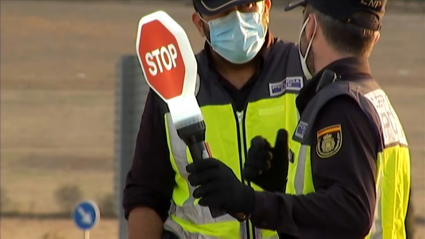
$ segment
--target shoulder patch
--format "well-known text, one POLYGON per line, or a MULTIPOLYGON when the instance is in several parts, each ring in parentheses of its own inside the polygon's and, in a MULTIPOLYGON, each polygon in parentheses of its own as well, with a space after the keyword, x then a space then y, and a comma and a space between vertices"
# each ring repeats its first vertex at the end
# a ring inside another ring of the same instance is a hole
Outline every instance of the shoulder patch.
POLYGON ((322 129, 317 132, 317 140, 316 151, 317 155, 321 158, 328 158, 336 154, 340 149, 342 145, 342 130, 341 125, 334 125, 322 129))
POLYGON ((278 96, 284 93, 285 89, 285 79, 279 82, 273 83, 269 83, 269 92, 270 96, 278 96))

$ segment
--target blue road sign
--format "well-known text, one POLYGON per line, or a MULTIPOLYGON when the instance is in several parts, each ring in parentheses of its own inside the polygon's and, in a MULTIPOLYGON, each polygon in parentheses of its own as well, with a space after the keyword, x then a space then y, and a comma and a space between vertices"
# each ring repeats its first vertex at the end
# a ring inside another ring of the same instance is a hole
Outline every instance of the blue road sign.
POLYGON ((99 209, 96 203, 90 200, 86 200, 79 202, 74 209, 72 214, 72 218, 77 227, 82 230, 90 230, 96 226, 100 218, 100 214, 99 209))

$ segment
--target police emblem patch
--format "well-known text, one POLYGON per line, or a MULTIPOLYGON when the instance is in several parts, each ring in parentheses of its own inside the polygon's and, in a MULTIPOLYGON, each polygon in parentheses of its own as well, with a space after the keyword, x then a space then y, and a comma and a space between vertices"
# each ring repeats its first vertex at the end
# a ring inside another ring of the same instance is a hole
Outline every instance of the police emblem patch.
POLYGON ((317 132, 317 140, 316 151, 317 155, 321 158, 328 158, 336 154, 340 149, 342 145, 342 132, 341 125, 335 125, 324 128, 317 132))

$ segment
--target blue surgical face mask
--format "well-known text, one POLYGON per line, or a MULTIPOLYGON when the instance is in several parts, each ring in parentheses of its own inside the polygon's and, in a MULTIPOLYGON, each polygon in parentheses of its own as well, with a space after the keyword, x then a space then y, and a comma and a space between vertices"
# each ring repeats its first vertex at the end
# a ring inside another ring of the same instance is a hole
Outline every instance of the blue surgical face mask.
POLYGON ((204 21, 209 25, 210 33, 210 41, 207 40, 215 52, 222 56, 226 60, 235 64, 242 64, 248 62, 254 58, 263 46, 265 39, 266 30, 261 21, 262 14, 257 12, 247 13, 242 13, 238 11, 234 11, 224 17, 212 20, 208 22, 204 21))

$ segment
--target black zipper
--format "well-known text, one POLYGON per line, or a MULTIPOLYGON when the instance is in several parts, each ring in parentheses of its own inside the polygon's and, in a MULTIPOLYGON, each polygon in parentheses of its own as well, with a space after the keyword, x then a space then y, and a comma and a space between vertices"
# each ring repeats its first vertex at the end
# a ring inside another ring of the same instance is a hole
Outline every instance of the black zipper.
MULTIPOLYGON (((239 157, 240 169, 241 182, 251 187, 250 182, 245 183, 245 181, 243 175, 243 160, 242 156, 246 158, 247 150, 246 140, 245 119, 245 113, 247 109, 248 105, 248 100, 250 97, 252 93, 252 91, 258 83, 258 81, 254 84, 253 88, 249 94, 243 110, 242 111, 242 122, 240 122, 238 113, 241 113, 236 110, 236 108, 235 103, 232 98, 218 81, 217 80, 218 86, 222 91, 227 93, 227 97, 229 98, 232 103, 233 101, 232 106, 233 110, 236 121, 237 128, 238 146, 239 157), (240 132, 241 130, 241 125, 242 127, 242 132, 240 132)), ((252 235, 253 239, 255 239, 255 229, 251 222, 248 220, 245 221, 246 227, 247 239, 251 239, 250 226, 252 226, 252 235)))
MULTIPOLYGON (((246 140, 245 120, 245 116, 248 104, 246 104, 244 108, 241 112, 237 111, 233 105, 233 108, 235 117, 237 124, 238 149, 239 155, 240 170, 241 174, 240 173, 242 183, 247 185, 251 187, 251 186, 250 182, 244 180, 243 173, 243 162, 244 162, 243 158, 247 159, 246 158, 247 147, 246 140)), ((251 224, 249 220, 247 220, 246 222, 245 220, 246 227, 247 239, 251 239, 251 234, 252 232, 252 237, 255 238, 255 229, 253 225, 251 224), (252 230, 249 229, 252 227, 252 230)))
MULTIPOLYGON (((245 160, 246 160, 248 148, 247 147, 246 139, 247 139, 246 133, 245 116, 247 109, 247 104, 244 108, 243 115, 242 125, 243 133, 242 131, 243 138, 242 143, 243 141, 243 151, 245 160)), ((255 239, 256 237, 255 238, 256 233, 255 232, 255 228, 253 224, 248 220, 247 221, 247 225, 248 223, 247 230, 249 235, 249 226, 253 227, 252 228, 252 237, 255 239)), ((251 183, 248 181, 247 180, 247 184, 250 188, 251 187, 251 183)), ((242 159, 241 156, 240 159, 242 159)), ((243 177, 242 174, 241 176, 243 177)), ((242 161, 241 164, 242 165, 242 161)), ((242 168, 242 166, 240 167, 242 168)))

